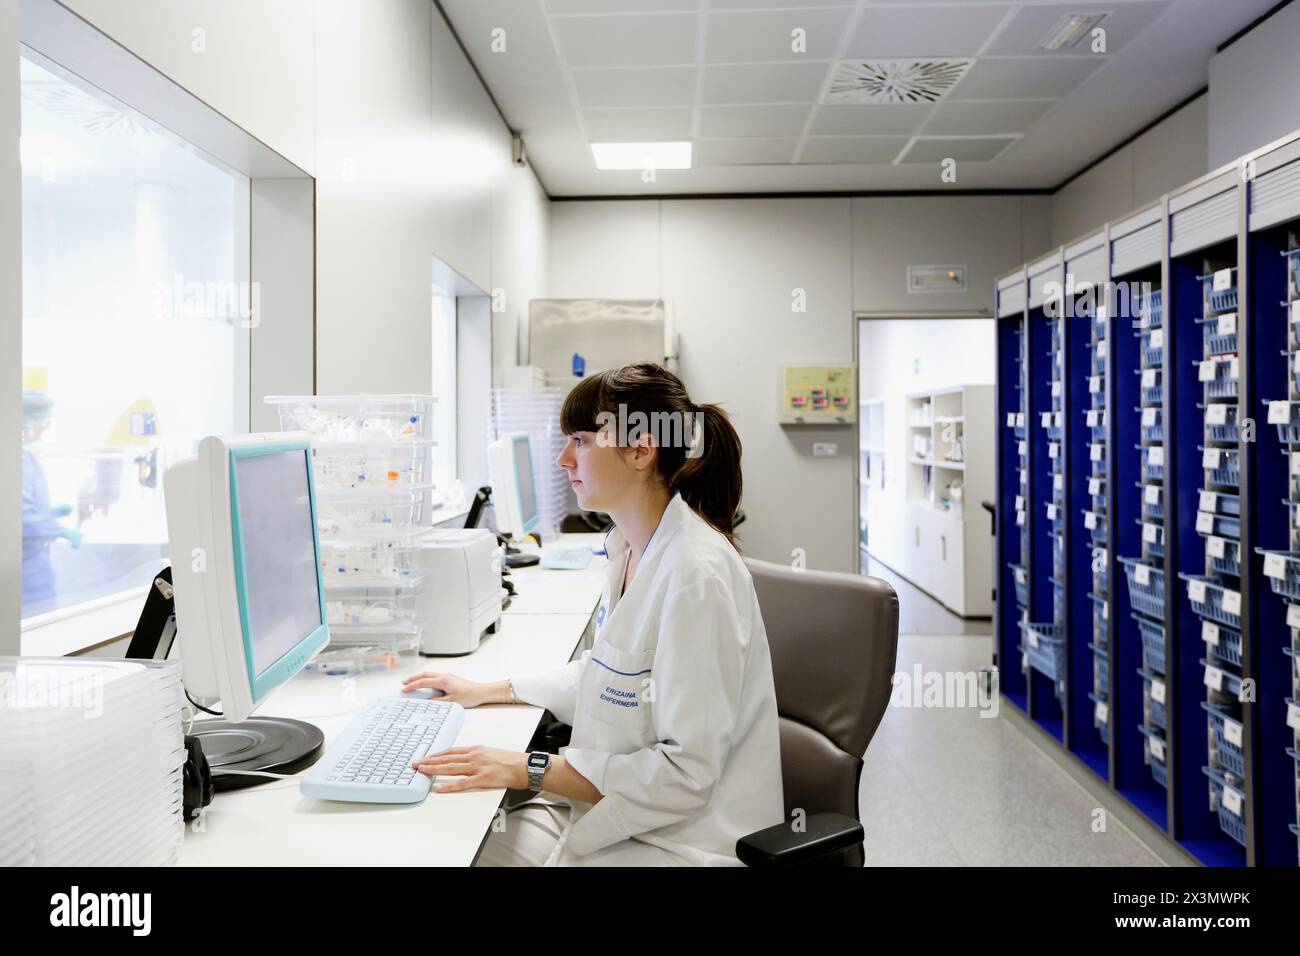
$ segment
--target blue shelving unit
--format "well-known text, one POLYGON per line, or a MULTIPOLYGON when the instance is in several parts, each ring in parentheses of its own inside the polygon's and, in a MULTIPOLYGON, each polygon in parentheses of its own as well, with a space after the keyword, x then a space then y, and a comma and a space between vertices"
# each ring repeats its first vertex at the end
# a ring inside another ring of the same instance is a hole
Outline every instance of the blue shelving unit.
POLYGON ((1019 662, 1021 638, 1020 626, 1027 618, 1030 603, 1029 568, 1031 562, 1029 532, 1029 395, 1027 387, 1027 338, 1024 310, 1024 277, 998 290, 999 318, 996 323, 998 379, 995 389, 999 438, 996 456, 997 494, 995 513, 995 541, 997 568, 995 591, 994 627, 1000 691, 1004 697, 1025 712, 1029 709, 1028 682, 1024 673, 1013 662, 1019 662))

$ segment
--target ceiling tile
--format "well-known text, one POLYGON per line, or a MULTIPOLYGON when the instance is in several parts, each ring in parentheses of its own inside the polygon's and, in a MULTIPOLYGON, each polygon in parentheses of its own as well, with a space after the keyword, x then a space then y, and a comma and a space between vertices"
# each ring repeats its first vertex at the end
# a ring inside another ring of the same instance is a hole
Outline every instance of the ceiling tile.
POLYGON ((1009 10, 1009 6, 927 6, 921 7, 867 7, 845 55, 854 57, 908 58, 912 57, 973 55, 978 52, 1009 10))
POLYGON ((712 63, 826 59, 834 56, 843 31, 852 12, 849 8, 729 13, 708 13, 706 20, 705 61, 712 63), (799 53, 793 50, 793 31, 797 29, 803 30, 805 52, 799 53))
POLYGON ((831 64, 823 62, 803 63, 716 65, 705 66, 702 89, 702 103, 707 104, 754 103, 811 103, 817 100, 831 64))
POLYGON ((693 67, 666 67, 660 68, 573 70, 571 74, 576 87, 580 106, 586 108, 688 107, 693 105, 697 70, 693 67))
POLYGON ((546 0, 547 12, 553 14, 597 14, 634 12, 655 13, 677 11, 695 11, 697 6, 695 0, 546 0))
POLYGON ((626 110, 609 110, 583 111, 582 116, 584 126, 591 142, 630 142, 677 141, 689 139, 691 134, 691 109, 660 109, 626 110))
POLYGON ((1099 57, 1066 57, 1046 55, 1041 57, 1029 57, 1000 59, 978 58, 950 95, 950 99, 1012 99, 1064 97, 1088 76, 1108 61, 1099 57))
POLYGON ((815 134, 830 134, 849 135, 912 134, 935 107, 931 104, 899 104, 895 105, 823 105, 816 116, 811 132, 815 134))
POLYGON ((1013 133, 1022 133, 1049 109, 1057 104, 1059 100, 1031 100, 1025 101, 961 102, 950 101, 939 104, 925 130, 926 134, 953 135, 967 135, 1013 133))
POLYGON ((775 8, 815 7, 829 7, 836 6, 851 7, 855 6, 856 0, 706 0, 706 5, 713 9, 738 10, 761 10, 775 8))
POLYGON ((695 142, 693 162, 698 166, 739 165, 785 165, 790 163, 799 140, 795 138, 746 138, 742 139, 703 140, 695 142))
POLYGON ((917 139, 901 163, 939 163, 949 158, 962 162, 983 162, 991 160, 1011 144, 1016 142, 1017 137, 984 137, 952 139, 945 138, 925 139, 917 139))
POLYGON ((700 136, 715 138, 759 137, 784 137, 801 135, 811 106, 722 106, 701 108, 700 136))
POLYGON ((907 137, 810 137, 806 142, 799 160, 799 164, 890 164, 909 141, 907 137))
POLYGON ((564 61, 569 67, 606 66, 628 67, 634 66, 681 65, 694 63, 696 59, 697 18, 693 15, 670 14, 591 17, 564 17, 551 19, 564 61))
MULTIPOLYGON (((1026 6, 1014 17, 985 53, 992 54, 1027 54, 1046 53, 1038 48, 1039 43, 1068 14, 1099 12, 1108 14, 1099 26, 1105 30, 1106 54, 1113 54, 1169 7, 1167 0, 1158 2, 1096 3, 1037 6, 1026 6)), ((1071 53, 1090 53, 1091 36, 1084 36, 1077 45, 1064 52, 1071 53)))

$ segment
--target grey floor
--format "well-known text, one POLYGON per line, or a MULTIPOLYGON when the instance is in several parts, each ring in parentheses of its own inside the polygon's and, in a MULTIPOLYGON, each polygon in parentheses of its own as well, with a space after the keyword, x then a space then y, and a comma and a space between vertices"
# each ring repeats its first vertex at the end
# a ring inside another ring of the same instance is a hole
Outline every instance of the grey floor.
MULTIPOLYGON (((978 706, 903 706, 903 694, 897 693, 866 753, 860 793, 860 813, 866 832, 867 866, 937 865, 1012 866, 1163 866, 1163 862, 1109 814, 1104 832, 1094 832, 1097 802, 1016 725, 1003 716, 981 717, 978 706)), ((922 684, 929 673, 976 673, 991 660, 992 636, 957 633, 900 634, 896 673, 906 675, 914 688, 919 664, 922 684)), ((939 619, 943 608, 918 606, 934 599, 900 590, 900 610, 910 621, 939 619)))
POLYGON ((964 619, 946 609, 943 605, 875 559, 863 553, 863 573, 888 581, 899 595, 900 607, 900 634, 921 634, 934 635, 947 634, 990 635, 992 631, 991 620, 964 619))

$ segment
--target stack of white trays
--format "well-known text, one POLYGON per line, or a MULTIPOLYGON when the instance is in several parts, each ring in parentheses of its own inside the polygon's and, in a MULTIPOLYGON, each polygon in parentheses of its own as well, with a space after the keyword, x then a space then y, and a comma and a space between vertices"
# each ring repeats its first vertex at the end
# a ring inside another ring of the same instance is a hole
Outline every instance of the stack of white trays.
POLYGON ((557 533, 567 511, 569 500, 569 484, 565 471, 556 463, 566 441, 559 422, 565 391, 558 387, 540 388, 499 388, 492 391, 492 415, 490 440, 495 440, 507 434, 519 432, 528 434, 539 516, 538 531, 545 540, 557 533))
POLYGON ((371 646, 393 652, 413 651, 419 646, 420 630, 416 617, 419 590, 432 584, 417 569, 418 536, 426 528, 439 491, 432 480, 435 439, 434 397, 426 395, 267 396, 266 403, 278 407, 281 430, 307 432, 311 438, 327 617, 332 645, 371 646))
POLYGON ((184 751, 179 661, 161 662, 74 658, 0 658, 0 866, 155 866, 176 864, 184 833, 182 816, 184 751))

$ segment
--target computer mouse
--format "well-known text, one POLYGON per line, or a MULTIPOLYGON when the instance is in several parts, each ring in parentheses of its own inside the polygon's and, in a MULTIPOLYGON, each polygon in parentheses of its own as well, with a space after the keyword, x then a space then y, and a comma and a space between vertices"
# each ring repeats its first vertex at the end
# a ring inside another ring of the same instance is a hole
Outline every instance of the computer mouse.
POLYGON ((406 698, 421 699, 430 699, 444 696, 444 692, 434 688, 418 688, 401 692, 401 696, 406 698))

